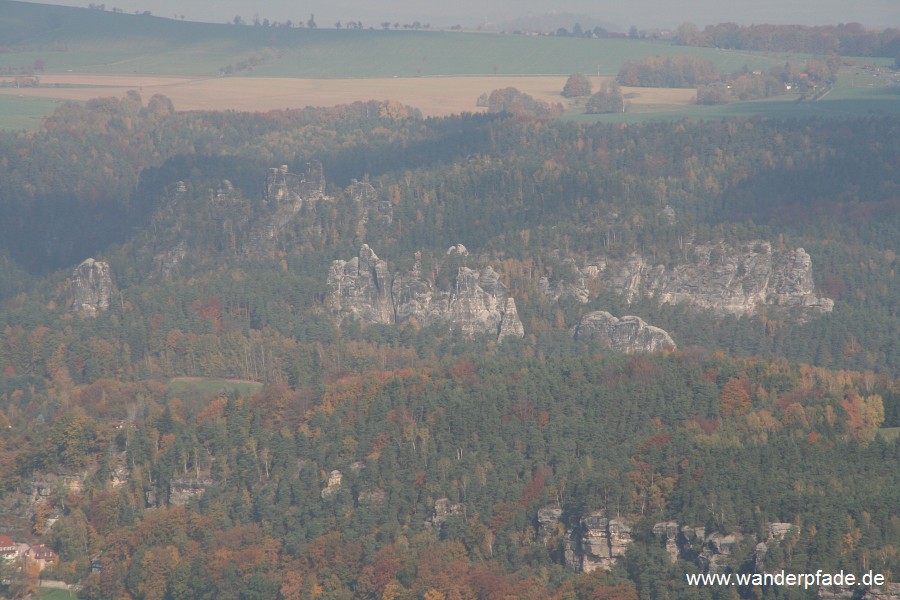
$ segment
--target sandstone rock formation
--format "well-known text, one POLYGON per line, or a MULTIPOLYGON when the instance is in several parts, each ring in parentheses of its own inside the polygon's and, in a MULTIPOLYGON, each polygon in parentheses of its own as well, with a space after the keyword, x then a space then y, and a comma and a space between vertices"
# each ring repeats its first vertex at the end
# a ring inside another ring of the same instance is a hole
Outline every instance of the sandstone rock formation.
POLYGON ((391 279, 386 262, 378 258, 368 245, 363 244, 358 256, 348 261, 338 260, 333 262, 327 278, 327 285, 332 292, 328 299, 333 310, 352 315, 365 322, 390 324, 394 322, 394 311, 391 298, 391 279))
POLYGON ((108 309, 110 304, 110 299, 115 289, 111 277, 108 263, 88 258, 75 268, 70 280, 73 299, 71 305, 71 310, 93 317, 99 311, 104 311, 108 309))
POLYGON ((329 474, 328 480, 325 488, 323 488, 320 495, 322 499, 326 499, 341 489, 343 474, 338 470, 332 470, 329 474))
POLYGON ((283 249, 284 238, 288 236, 290 224, 301 215, 306 215, 303 230, 307 235, 321 235, 321 226, 315 223, 315 218, 319 204, 324 201, 332 201, 331 197, 324 195, 325 181, 322 163, 313 159, 307 165, 306 172, 302 175, 290 173, 286 165, 270 169, 266 180, 265 195, 270 212, 261 226, 257 225, 251 233, 243 252, 249 256, 262 257, 283 249))
POLYGON ((447 498, 435 499, 433 514, 425 522, 436 528, 440 528, 449 517, 454 516, 464 516, 464 505, 459 503, 453 503, 447 498))
POLYGON ((210 479, 177 479, 170 482, 169 489, 169 502, 171 505, 184 506, 194 499, 200 498, 205 492, 207 488, 214 484, 210 479))
POLYGON ((393 206, 390 201, 380 199, 378 194, 374 187, 368 182, 360 182, 354 179, 351 184, 347 189, 347 193, 357 206, 360 216, 360 224, 366 224, 371 217, 376 221, 384 224, 389 225, 393 222, 393 206))
POLYGON ((631 526, 623 519, 607 519, 602 511, 598 511, 585 516, 581 521, 581 571, 588 573, 600 568, 610 570, 615 562, 623 558, 628 547, 632 543, 631 526))
POLYGON ((552 280, 546 276, 539 279, 538 287, 544 296, 553 302, 568 299, 584 304, 588 303, 593 296, 592 289, 599 281, 599 274, 605 270, 607 265, 606 261, 600 260, 594 261, 582 268, 578 267, 573 259, 565 259, 564 263, 573 272, 572 276, 552 280))
MULTIPOLYGON (((621 562, 633 539, 630 521, 624 518, 607 518, 605 511, 597 511, 585 514, 579 519, 567 521, 563 511, 555 506, 540 508, 537 514, 537 538, 545 544, 556 560, 565 564, 567 570, 579 572, 590 572, 597 569, 610 569, 615 564, 621 562)), ((725 534, 716 532, 707 535, 705 528, 685 525, 681 526, 675 521, 656 522, 651 528, 652 538, 660 547, 664 547, 672 562, 682 560, 695 563, 706 572, 719 573, 735 567, 735 557, 743 555, 736 551, 738 545, 746 541, 752 543, 745 535, 735 532, 725 534)), ((781 541, 792 529, 791 523, 771 523, 768 527, 768 535, 764 537, 769 543, 781 541)))
POLYGON ((832 310, 833 300, 815 295, 811 258, 803 248, 776 251, 769 242, 757 240, 737 245, 721 242, 713 244, 686 244, 683 256, 670 264, 657 264, 636 252, 618 261, 597 258, 584 267, 575 269, 575 275, 554 280, 545 279, 540 282, 540 289, 552 302, 568 296, 585 304, 591 297, 591 284, 609 288, 623 295, 630 301, 643 297, 656 297, 663 303, 688 305, 720 315, 752 316, 770 307, 784 312, 794 320, 803 321, 832 310))
POLYGON ((645 351, 652 352, 663 350, 673 350, 677 347, 669 334, 662 329, 649 325, 637 316, 625 316, 620 319, 604 311, 596 311, 584 315, 578 325, 574 326, 570 331, 573 338, 583 340, 598 340, 614 351, 626 353, 645 351))
POLYGON ((763 564, 771 544, 781 542, 792 530, 794 526, 790 523, 779 522, 769 523, 768 532, 768 536, 765 540, 759 541, 755 548, 755 564, 758 571, 762 572, 763 568, 763 564))
POLYGON ((706 538, 706 545, 699 557, 701 565, 710 573, 720 573, 725 571, 729 566, 728 562, 732 555, 735 545, 741 540, 742 536, 737 533, 727 534, 727 535, 715 533, 706 538))
POLYGON ((674 521, 667 521, 654 524, 652 532, 655 537, 662 542, 672 563, 677 562, 679 554, 677 542, 678 530, 678 524, 674 521))
POLYGON ((513 298, 509 297, 506 301, 499 328, 498 341, 501 342, 504 338, 509 337, 520 338, 524 337, 524 327, 519 318, 516 306, 513 298))
POLYGON ((607 518, 604 511, 596 511, 583 516, 574 527, 568 526, 563 520, 563 511, 555 507, 547 507, 538 510, 538 534, 545 544, 553 541, 558 544, 560 531, 564 532, 562 539, 562 559, 569 570, 580 572, 589 572, 599 569, 610 570, 615 563, 622 560, 629 546, 633 541, 631 525, 625 518, 607 518))
POLYGON ((459 269, 449 294, 440 294, 437 305, 437 311, 431 315, 433 320, 444 320, 450 324, 452 328, 457 329, 468 335, 481 332, 498 332, 502 318, 502 310, 506 305, 507 294, 505 286, 501 283, 499 275, 489 266, 480 271, 464 267, 459 269))
POLYGON ((323 166, 318 160, 312 160, 307 163, 305 173, 301 175, 290 173, 287 164, 277 168, 270 168, 266 181, 265 191, 267 200, 280 202, 314 198, 324 194, 325 181, 323 166))
POLYGON ((425 275, 418 260, 407 273, 391 275, 386 262, 379 259, 368 245, 363 245, 358 256, 348 261, 338 260, 333 262, 327 278, 329 293, 326 304, 341 318, 349 316, 371 323, 399 324, 414 319, 421 325, 444 324, 467 335, 482 333, 494 334, 501 340, 507 337, 523 337, 524 332, 514 301, 510 296, 498 273, 488 266, 478 270, 463 266, 458 268, 448 288, 439 289, 432 275, 425 275))

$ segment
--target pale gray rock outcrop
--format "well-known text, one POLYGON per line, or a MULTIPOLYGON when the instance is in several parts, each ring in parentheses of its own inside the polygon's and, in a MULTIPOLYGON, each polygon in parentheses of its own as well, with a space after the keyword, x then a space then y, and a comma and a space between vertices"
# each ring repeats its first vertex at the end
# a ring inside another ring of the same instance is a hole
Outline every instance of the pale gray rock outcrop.
POLYGON ((465 508, 463 504, 451 502, 447 497, 435 500, 433 513, 425 522, 435 528, 440 528, 446 521, 449 517, 456 516, 464 516, 465 508))
POLYGON ((329 475, 325 488, 323 488, 320 494, 321 498, 325 499, 333 495, 341 489, 343 476, 340 470, 332 470, 329 475))
POLYGON ((341 313, 352 315, 364 322, 389 324, 394 322, 394 313, 391 298, 391 286, 387 263, 379 258, 369 246, 364 244, 361 248, 358 256, 348 261, 338 260, 333 262, 327 277, 327 285, 332 292, 329 299, 332 309, 341 313))
POLYGON ((110 299, 115 289, 110 272, 110 268, 108 263, 88 258, 75 268, 70 280, 72 295, 71 309, 76 312, 91 316, 108 309, 110 304, 110 299))
POLYGON ((177 272, 179 266, 187 256, 187 247, 185 242, 181 241, 174 247, 164 251, 154 256, 153 260, 154 266, 154 272, 158 273, 164 279, 171 279, 177 272))
POLYGON ((285 201, 292 201, 298 199, 311 199, 324 195, 325 183, 324 170, 322 164, 316 160, 312 160, 307 163, 305 172, 301 174, 290 173, 287 164, 277 168, 270 168, 266 181, 265 190, 267 200, 280 202, 285 201))
POLYGON ((428 319, 434 310, 433 303, 435 295, 434 287, 430 278, 423 274, 420 261, 416 261, 412 269, 405 273, 395 275, 391 289, 396 321, 398 323, 406 322, 414 318, 418 320, 423 318, 428 319))
POLYGON ((620 319, 605 311, 596 311, 584 315, 579 323, 570 330, 572 337, 581 340, 598 340, 614 351, 626 353, 639 352, 654 352, 662 350, 674 350, 676 346, 670 335, 663 329, 649 325, 637 316, 625 316, 620 319))
POLYGON ((501 312, 506 303, 506 289, 500 281, 500 276, 489 266, 480 272, 466 267, 460 267, 444 309, 431 317, 435 319, 447 321, 452 327, 470 335, 481 332, 499 332, 502 316, 501 312))
POLYGON ((596 260, 581 268, 576 267, 574 260, 566 259, 574 272, 574 276, 554 279, 544 276, 539 279, 538 288, 545 297, 552 302, 557 302, 568 299, 584 304, 588 303, 594 295, 592 288, 599 282, 600 273, 606 269, 607 263, 603 260, 596 260))
POLYGON ((497 272, 489 266, 479 270, 463 266, 458 268, 448 288, 438 290, 433 274, 425 274, 419 261, 406 273, 391 275, 385 262, 379 259, 368 245, 363 245, 358 257, 348 261, 338 260, 333 262, 327 278, 327 284, 330 291, 327 302, 332 311, 341 318, 352 316, 368 323, 398 324, 415 320, 421 326, 443 324, 466 335, 485 333, 493 334, 499 339, 524 336, 524 329, 519 319, 514 300, 497 272))
POLYGON ((195 499, 202 497, 208 487, 214 484, 210 479, 177 479, 170 482, 169 489, 169 504, 179 506, 183 506, 195 499))
POLYGON ((524 337, 524 327, 519 318, 514 299, 510 297, 507 298, 505 307, 501 317, 501 321, 497 340, 501 343, 504 338, 509 337, 520 338, 524 337))
POLYGON ((393 206, 390 201, 380 199, 378 193, 370 183, 364 181, 360 182, 354 179, 348 187, 346 192, 356 205, 360 216, 360 224, 366 224, 372 217, 375 221, 389 225, 393 222, 393 206))
POLYGON ((569 296, 585 304, 592 296, 591 284, 611 289, 622 295, 630 302, 639 298, 656 297, 660 302, 675 305, 687 305, 721 315, 752 316, 770 307, 784 312, 794 320, 802 322, 833 309, 833 300, 816 295, 810 255, 802 248, 777 250, 767 241, 756 240, 736 245, 723 242, 711 244, 685 244, 683 256, 668 264, 659 264, 640 254, 634 253, 618 261, 593 260, 587 267, 576 269, 576 275, 554 280, 543 278, 538 287, 551 302, 569 296))
POLYGON ((774 253, 770 243, 763 241, 756 241, 737 247, 721 243, 717 245, 698 245, 694 248, 691 262, 677 265, 668 270, 661 266, 649 267, 638 257, 628 261, 620 276, 630 283, 623 292, 630 297, 637 295, 658 295, 661 302, 673 304, 688 304, 720 313, 751 316, 767 305, 796 310, 797 317, 802 318, 829 311, 833 308, 833 301, 815 296, 811 258, 802 248, 774 253))
POLYGON ((306 172, 301 175, 290 173, 286 164, 276 169, 270 167, 265 186, 265 197, 271 212, 250 234, 243 252, 249 256, 262 257, 284 249, 284 238, 290 238, 290 231, 296 219, 303 219, 304 233, 310 236, 321 236, 321 226, 316 221, 317 209, 322 202, 328 202, 334 199, 325 195, 325 179, 322 163, 312 159, 306 166, 306 172))

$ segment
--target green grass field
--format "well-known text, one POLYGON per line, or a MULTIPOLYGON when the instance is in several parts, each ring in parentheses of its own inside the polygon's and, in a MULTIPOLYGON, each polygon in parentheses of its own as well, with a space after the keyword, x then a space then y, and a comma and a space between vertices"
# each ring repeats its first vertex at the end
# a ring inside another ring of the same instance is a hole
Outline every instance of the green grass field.
POLYGON ((18 129, 33 130, 38 128, 43 118, 55 110, 62 102, 54 99, 22 97, 7 95, 0 95, 0 125, 3 129, 20 130, 18 129))
POLYGON ((0 54, 0 66, 17 67, 43 60, 48 72, 129 73, 214 76, 225 66, 257 57, 262 63, 243 74, 313 78, 353 78, 507 74, 512 75, 567 74, 578 71, 595 74, 615 74, 624 60, 664 54, 687 54, 709 58, 720 70, 732 72, 744 66, 764 69, 783 64, 789 56, 673 46, 668 43, 619 39, 596 39, 426 31, 303 29, 208 24, 73 8, 25 4, 0 0, 0 37, 10 51, 0 54))
POLYGON ((732 72, 746 65, 752 69, 768 69, 791 59, 786 55, 768 55, 675 46, 661 42, 438 32, 318 30, 279 29, 266 36, 263 28, 218 25, 210 35, 199 35, 208 26, 170 21, 172 29, 184 29, 182 35, 153 37, 144 34, 131 38, 96 36, 57 42, 57 50, 48 50, 53 44, 48 41, 41 46, 0 54, 0 66, 16 67, 44 60, 47 71, 64 72, 182 75, 215 76, 225 67, 256 58, 260 63, 251 70, 240 71, 241 75, 313 78, 361 78, 457 75, 564 75, 574 72, 614 75, 624 61, 663 54, 700 56, 712 61, 720 70, 732 72))
POLYGON ((40 588, 39 596, 40 600, 77 600, 77 594, 73 591, 51 588, 40 588))

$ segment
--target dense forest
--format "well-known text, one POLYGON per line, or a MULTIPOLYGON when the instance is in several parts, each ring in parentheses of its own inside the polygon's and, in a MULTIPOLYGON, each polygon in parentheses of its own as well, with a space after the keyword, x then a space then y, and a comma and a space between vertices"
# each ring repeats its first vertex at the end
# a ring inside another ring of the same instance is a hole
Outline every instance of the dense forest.
MULTIPOLYGON (((0 531, 54 549, 59 559, 40 576, 81 583, 80 598, 643 598, 813 598, 818 590, 688 588, 683 573, 707 570, 876 570, 895 582, 900 571, 900 441, 900 289, 895 251, 900 229, 900 120, 888 118, 647 122, 635 125, 578 123, 495 112, 435 119, 392 101, 269 113, 180 113, 164 98, 135 95, 62 106, 36 133, 0 133, 0 466, 0 531), (577 283, 585 266, 643 260, 658 271, 691 264, 691 249, 711 248, 710 265, 726 265, 725 249, 743 245, 809 257, 817 294, 833 301, 833 309, 802 318, 775 304, 747 314, 722 314, 648 295, 628 296, 602 278, 584 286, 584 299, 547 292, 577 283), (411 320, 387 323, 334 317, 327 277, 334 260, 355 257, 362 243, 374 248, 394 273, 431 273, 436 286, 454 287, 463 268, 492 268, 514 299, 526 335, 510 339, 411 320), (627 355, 569 332, 587 313, 601 310, 638 317, 671 333, 678 350, 627 355), (87 315, 79 309, 74 267, 89 257, 104 261, 111 274, 107 303, 87 315), (325 183, 291 207, 277 195, 280 176, 317 178, 320 164, 325 183), (598 559, 590 536, 612 536, 615 522, 622 550, 598 559)), ((4 595, 26 594, 37 582, 27 570, 3 576, 4 595)), ((501 90, 496 103, 519 101, 501 90)))

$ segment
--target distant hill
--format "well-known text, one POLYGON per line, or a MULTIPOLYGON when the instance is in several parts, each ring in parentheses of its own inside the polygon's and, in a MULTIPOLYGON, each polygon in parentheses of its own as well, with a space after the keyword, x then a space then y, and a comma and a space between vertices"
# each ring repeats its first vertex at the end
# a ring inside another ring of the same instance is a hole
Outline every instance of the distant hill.
MULTIPOLYGON (((662 54, 686 54, 704 57, 728 72, 747 66, 752 69, 767 69, 785 62, 782 55, 725 54, 714 49, 677 47, 664 43, 558 37, 540 37, 459 32, 365 29, 347 30, 228 25, 180 21, 145 15, 138 15, 0 0, 0 34, 7 51, 0 55, 0 66, 18 66, 42 58, 48 71, 69 71, 99 73, 145 73, 216 76, 229 64, 254 63, 239 73, 244 75, 317 78, 351 78, 468 75, 565 75, 578 71, 614 75, 624 61, 662 54)), ((557 15, 566 28, 572 28, 579 15, 557 15)), ((585 19, 580 24, 585 28, 597 25, 585 19)))
POLYGON ((553 12, 540 15, 531 15, 506 21, 500 25, 501 30, 511 32, 515 31, 544 33, 555 32, 561 27, 571 32, 577 23, 584 31, 591 30, 598 27, 611 32, 625 32, 628 28, 621 25, 598 19, 589 15, 564 12, 553 12))

